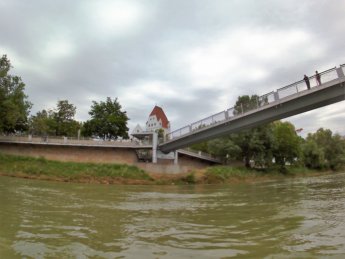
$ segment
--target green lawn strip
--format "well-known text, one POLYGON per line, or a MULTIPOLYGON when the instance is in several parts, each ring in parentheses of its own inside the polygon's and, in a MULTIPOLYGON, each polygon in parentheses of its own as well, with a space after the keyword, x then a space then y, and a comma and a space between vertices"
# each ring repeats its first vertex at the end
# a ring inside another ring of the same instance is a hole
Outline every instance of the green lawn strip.
POLYGON ((68 178, 72 179, 82 177, 104 177, 119 178, 134 179, 151 180, 151 177, 144 171, 134 166, 123 164, 106 164, 86 163, 64 162, 49 160, 42 158, 38 158, 26 157, 10 155, 0 154, 0 171, 11 174, 22 173, 30 175, 44 175, 68 178))
POLYGON ((322 172, 321 171, 309 169, 305 167, 298 166, 294 166, 288 167, 286 173, 281 173, 278 167, 273 167, 269 169, 250 169, 243 167, 219 166, 209 167, 206 171, 205 176, 208 180, 208 181, 213 183, 220 182, 224 182, 228 179, 247 179, 261 177, 270 177, 274 178, 276 177, 293 176, 314 175, 322 172))
POLYGON ((247 169, 243 167, 239 167, 221 166, 217 166, 213 167, 209 167, 206 172, 205 175, 209 178, 213 180, 224 181, 227 179, 232 178, 238 178, 240 179, 252 177, 256 177, 261 173, 254 171, 256 170, 247 169))

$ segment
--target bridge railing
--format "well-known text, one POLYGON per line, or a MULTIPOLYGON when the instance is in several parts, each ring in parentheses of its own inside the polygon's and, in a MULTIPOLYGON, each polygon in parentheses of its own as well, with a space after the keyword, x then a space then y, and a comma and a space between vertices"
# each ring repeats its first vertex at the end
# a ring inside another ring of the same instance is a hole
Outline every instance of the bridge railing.
MULTIPOLYGON (((307 86, 304 80, 301 80, 283 87, 276 90, 263 95, 257 97, 255 102, 251 101, 252 103, 243 105, 241 104, 235 107, 232 107, 226 110, 210 116, 167 134, 167 140, 170 140, 181 137, 192 132, 196 132, 208 127, 214 126, 214 125, 227 120, 231 120, 236 117, 264 106, 272 103, 279 100, 299 93, 300 92, 308 90, 307 86)), ((335 67, 319 73, 321 78, 321 85, 328 82, 333 80, 339 78, 339 75, 336 67, 335 67)), ((318 85, 315 74, 314 76, 309 77, 310 87, 318 87, 318 85)), ((345 75, 345 64, 339 66, 345 75)))
POLYGON ((275 92, 271 91, 273 92, 268 93, 258 97, 258 100, 256 108, 250 109, 253 110, 255 109, 271 103, 275 101, 276 101, 275 94, 275 92))
MULTIPOLYGON (((308 90, 307 86, 304 80, 299 81, 284 87, 277 89, 278 97, 280 99, 290 96, 303 91, 308 90)), ((338 78, 338 76, 336 71, 336 67, 331 69, 324 71, 320 73, 321 80, 321 84, 331 81, 338 78)), ((316 79, 316 75, 309 77, 310 86, 311 88, 319 86, 318 85, 316 79)))
POLYGON ((169 136, 166 136, 172 138, 176 138, 184 135, 190 133, 190 126, 188 126, 190 125, 186 126, 170 133, 169 136))
POLYGON ((21 135, 22 136, 14 135, 10 135, 6 136, 4 135, 0 135, 0 141, 5 142, 29 143, 44 144, 78 145, 93 146, 112 146, 127 147, 131 147, 147 145, 153 145, 148 141, 144 140, 140 141, 132 139, 130 140, 125 139, 117 140, 111 140, 111 141, 99 139, 85 138, 62 137, 52 136, 43 136, 21 135))
POLYGON ((225 120, 227 115, 225 111, 223 111, 218 113, 201 120, 193 123, 191 125, 191 131, 193 131, 198 130, 207 126, 216 124, 225 120))
POLYGON ((208 153, 201 151, 197 151, 190 148, 185 148, 181 150, 183 151, 195 154, 196 155, 197 155, 208 158, 214 160, 218 160, 218 158, 208 153))

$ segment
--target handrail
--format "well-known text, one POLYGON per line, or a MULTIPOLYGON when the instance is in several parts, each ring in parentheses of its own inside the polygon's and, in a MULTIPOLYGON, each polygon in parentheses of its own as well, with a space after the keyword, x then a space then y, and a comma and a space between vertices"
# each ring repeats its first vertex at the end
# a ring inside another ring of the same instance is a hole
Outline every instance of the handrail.
MULTIPOLYGON (((304 79, 300 80, 288 85, 277 89, 277 91, 279 91, 290 87, 297 84, 304 83, 304 79)), ((320 76, 336 69, 336 67, 329 69, 319 73, 320 75, 320 76)), ((309 77, 307 78, 310 79, 316 78, 316 75, 313 75, 309 77)))
MULTIPOLYGON (((257 107, 246 111, 239 112, 238 114, 232 113, 234 114, 229 114, 231 110, 235 111, 235 106, 227 109, 226 110, 212 115, 192 123, 185 126, 172 132, 167 134, 167 141, 181 137, 191 132, 203 130, 207 127, 214 125, 213 118, 217 115, 224 113, 225 117, 223 120, 217 121, 217 123, 221 121, 231 120, 235 117, 250 111, 255 110, 260 107, 267 104, 272 103, 272 101, 268 101, 264 103, 259 103, 266 97, 274 96, 272 97, 274 98, 273 102, 292 95, 297 93, 301 91, 308 90, 306 89, 300 90, 300 85, 306 82, 302 79, 286 86, 279 88, 275 91, 272 91, 263 95, 257 97, 257 107), (279 96, 279 92, 293 87, 295 87, 295 92, 282 97, 279 96), (201 124, 195 128, 192 127, 200 123, 206 122, 211 119, 213 122, 206 124, 201 124), (183 129, 189 129, 189 132, 185 133, 182 136, 181 131, 183 129), (174 137, 172 136, 178 133, 180 133, 179 136, 174 137)), ((325 70, 326 71, 319 72, 320 76, 330 73, 338 68, 336 67, 325 70)), ((316 74, 307 78, 313 81, 315 77, 316 79, 316 74)), ((330 81, 334 79, 329 79, 326 81, 322 80, 322 84, 330 81)), ((339 68, 344 68, 345 64, 341 64, 339 68)), ((339 78, 339 75, 336 76, 339 78)), ((319 87, 318 86, 313 87, 319 87)))
POLYGON ((79 138, 81 139, 71 137, 49 136, 45 136, 23 135, 0 135, 0 142, 11 142, 44 144, 72 145, 91 146, 112 146, 131 147, 149 145, 151 145, 150 141, 141 141, 133 139, 111 140, 113 141, 83 138, 79 138))
MULTIPOLYGON (((283 87, 277 89, 277 91, 279 91, 284 90, 293 86, 297 84, 303 83, 304 82, 303 78, 302 80, 298 81, 283 87)), ((310 79, 313 77, 308 77, 310 79)))

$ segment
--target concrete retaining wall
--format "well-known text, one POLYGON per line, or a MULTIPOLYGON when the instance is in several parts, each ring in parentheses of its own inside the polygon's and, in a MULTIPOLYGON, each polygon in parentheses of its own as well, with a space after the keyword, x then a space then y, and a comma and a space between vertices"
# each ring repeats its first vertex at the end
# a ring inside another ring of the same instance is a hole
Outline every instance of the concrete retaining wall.
POLYGON ((161 164, 143 163, 138 163, 135 165, 147 172, 154 173, 173 174, 175 174, 191 172, 194 168, 189 166, 170 164, 161 164))
POLYGON ((21 143, 0 142, 0 152, 3 153, 22 156, 41 157, 51 160, 79 162, 106 163, 126 164, 135 165, 148 172, 155 173, 166 173, 170 174, 183 173, 196 169, 204 168, 213 164, 212 162, 207 161, 181 154, 179 156, 178 165, 174 165, 174 160, 166 159, 158 159, 158 164, 146 163, 140 163, 138 161, 135 149, 122 147, 105 147, 79 146, 65 145, 43 144, 21 143))
POLYGON ((135 164, 137 160, 136 154, 134 149, 124 148, 102 147, 76 146, 40 144, 7 143, 0 143, 0 152, 9 154, 26 156, 39 157, 45 157, 46 159, 63 161, 82 162, 107 163, 116 163, 135 164))

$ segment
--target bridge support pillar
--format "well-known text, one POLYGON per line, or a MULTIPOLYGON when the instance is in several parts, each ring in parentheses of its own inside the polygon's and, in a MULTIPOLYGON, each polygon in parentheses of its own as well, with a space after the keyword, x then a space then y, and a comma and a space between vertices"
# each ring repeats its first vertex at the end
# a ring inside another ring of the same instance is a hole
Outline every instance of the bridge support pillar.
POLYGON ((152 163, 157 163, 157 152, 158 138, 158 134, 155 132, 153 132, 152 137, 152 163))
POLYGON ((174 152, 174 164, 177 165, 178 163, 178 152, 176 149, 174 152))

